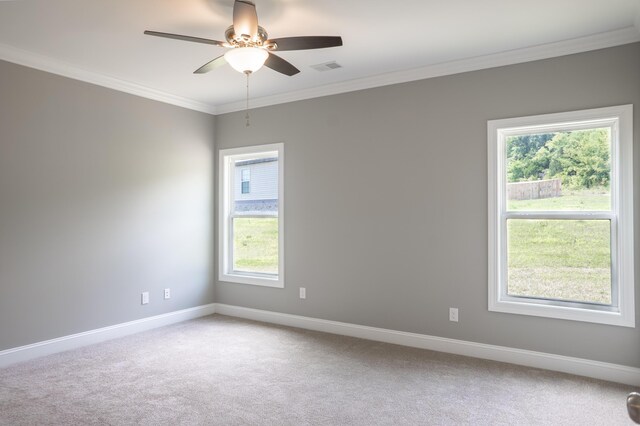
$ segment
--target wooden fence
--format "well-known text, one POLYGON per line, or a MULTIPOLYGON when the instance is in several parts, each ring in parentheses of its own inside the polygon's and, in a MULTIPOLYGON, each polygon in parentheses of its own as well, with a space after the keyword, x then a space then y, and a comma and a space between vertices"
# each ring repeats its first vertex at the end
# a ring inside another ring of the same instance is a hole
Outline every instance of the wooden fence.
POLYGON ((524 182, 508 183, 507 186, 507 199, 512 200, 524 200, 548 198, 557 197, 561 196, 561 179, 548 179, 550 180, 528 181, 524 182))

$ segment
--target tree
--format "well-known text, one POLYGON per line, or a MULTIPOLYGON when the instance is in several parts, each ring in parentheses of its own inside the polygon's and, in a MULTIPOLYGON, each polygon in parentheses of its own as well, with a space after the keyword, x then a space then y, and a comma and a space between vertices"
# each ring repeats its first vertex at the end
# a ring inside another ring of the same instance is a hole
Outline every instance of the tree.
POLYGON ((611 168, 610 161, 609 129, 591 129, 540 135, 531 135, 514 137, 507 139, 507 155, 508 159, 507 174, 510 182, 548 178, 560 178, 565 186, 578 189, 609 185, 611 168))
POLYGON ((540 178, 540 174, 544 173, 545 165, 532 160, 535 155, 547 142, 553 138, 554 134, 550 133, 544 134, 537 134, 517 136, 507 138, 506 145, 508 164, 508 169, 507 171, 510 182, 529 180, 536 180, 540 178))

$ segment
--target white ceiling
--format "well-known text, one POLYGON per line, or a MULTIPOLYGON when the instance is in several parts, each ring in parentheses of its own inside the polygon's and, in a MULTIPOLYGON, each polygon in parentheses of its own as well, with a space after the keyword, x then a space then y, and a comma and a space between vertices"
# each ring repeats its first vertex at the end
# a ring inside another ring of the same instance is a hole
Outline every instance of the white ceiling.
MULTIPOLYGON (((280 52, 281 56, 303 71, 289 78, 264 67, 251 77, 252 105, 263 105, 485 67, 542 58, 631 42, 640 40, 640 0, 409 0, 401 1, 339 0, 255 0, 260 23, 272 37, 308 35, 342 35, 344 47, 296 52, 280 52), (319 73, 309 66, 335 60, 344 68, 319 73)), ((203 75, 194 75, 193 71, 210 60, 224 53, 224 48, 142 35, 145 29, 223 40, 225 29, 231 24, 233 0, 0 0, 0 58, 203 111, 218 113, 243 108, 245 92, 245 77, 227 66, 203 75)))

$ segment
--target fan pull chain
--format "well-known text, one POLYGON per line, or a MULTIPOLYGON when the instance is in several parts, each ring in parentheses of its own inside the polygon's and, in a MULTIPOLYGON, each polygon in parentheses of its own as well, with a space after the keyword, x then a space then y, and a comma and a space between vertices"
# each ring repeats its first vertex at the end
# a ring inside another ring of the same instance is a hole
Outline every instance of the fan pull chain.
POLYGON ((246 116, 245 114, 246 122, 246 127, 250 127, 249 114, 249 80, 250 72, 245 72, 247 78, 246 79, 246 116))

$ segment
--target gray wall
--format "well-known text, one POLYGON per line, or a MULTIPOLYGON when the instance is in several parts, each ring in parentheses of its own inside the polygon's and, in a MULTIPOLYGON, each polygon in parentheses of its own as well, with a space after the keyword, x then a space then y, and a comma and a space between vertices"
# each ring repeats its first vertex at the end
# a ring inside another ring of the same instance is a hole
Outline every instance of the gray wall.
MULTIPOLYGON (((454 75, 258 109, 251 112, 251 127, 245 128, 242 111, 216 117, 216 149, 279 142, 285 142, 286 288, 278 289, 220 282, 216 283, 216 302, 551 353, 640 367, 640 329, 627 328, 489 312, 487 308, 487 120, 632 103, 635 107, 635 185, 636 259, 640 259, 640 206, 638 202, 640 167, 640 43, 547 60, 454 75), (460 308, 460 323, 448 322, 448 307, 460 308), (297 298, 300 286, 307 287, 307 300, 297 298)), ((636 268, 636 300, 640 300, 640 270, 636 268)))
POLYGON ((212 259, 212 201, 214 120, 212 116, 179 108, 0 61, 0 350, 180 309, 213 302, 212 259), (151 303, 141 307, 139 294, 150 290, 151 303), (161 300, 164 287, 172 288, 172 299, 161 300))

